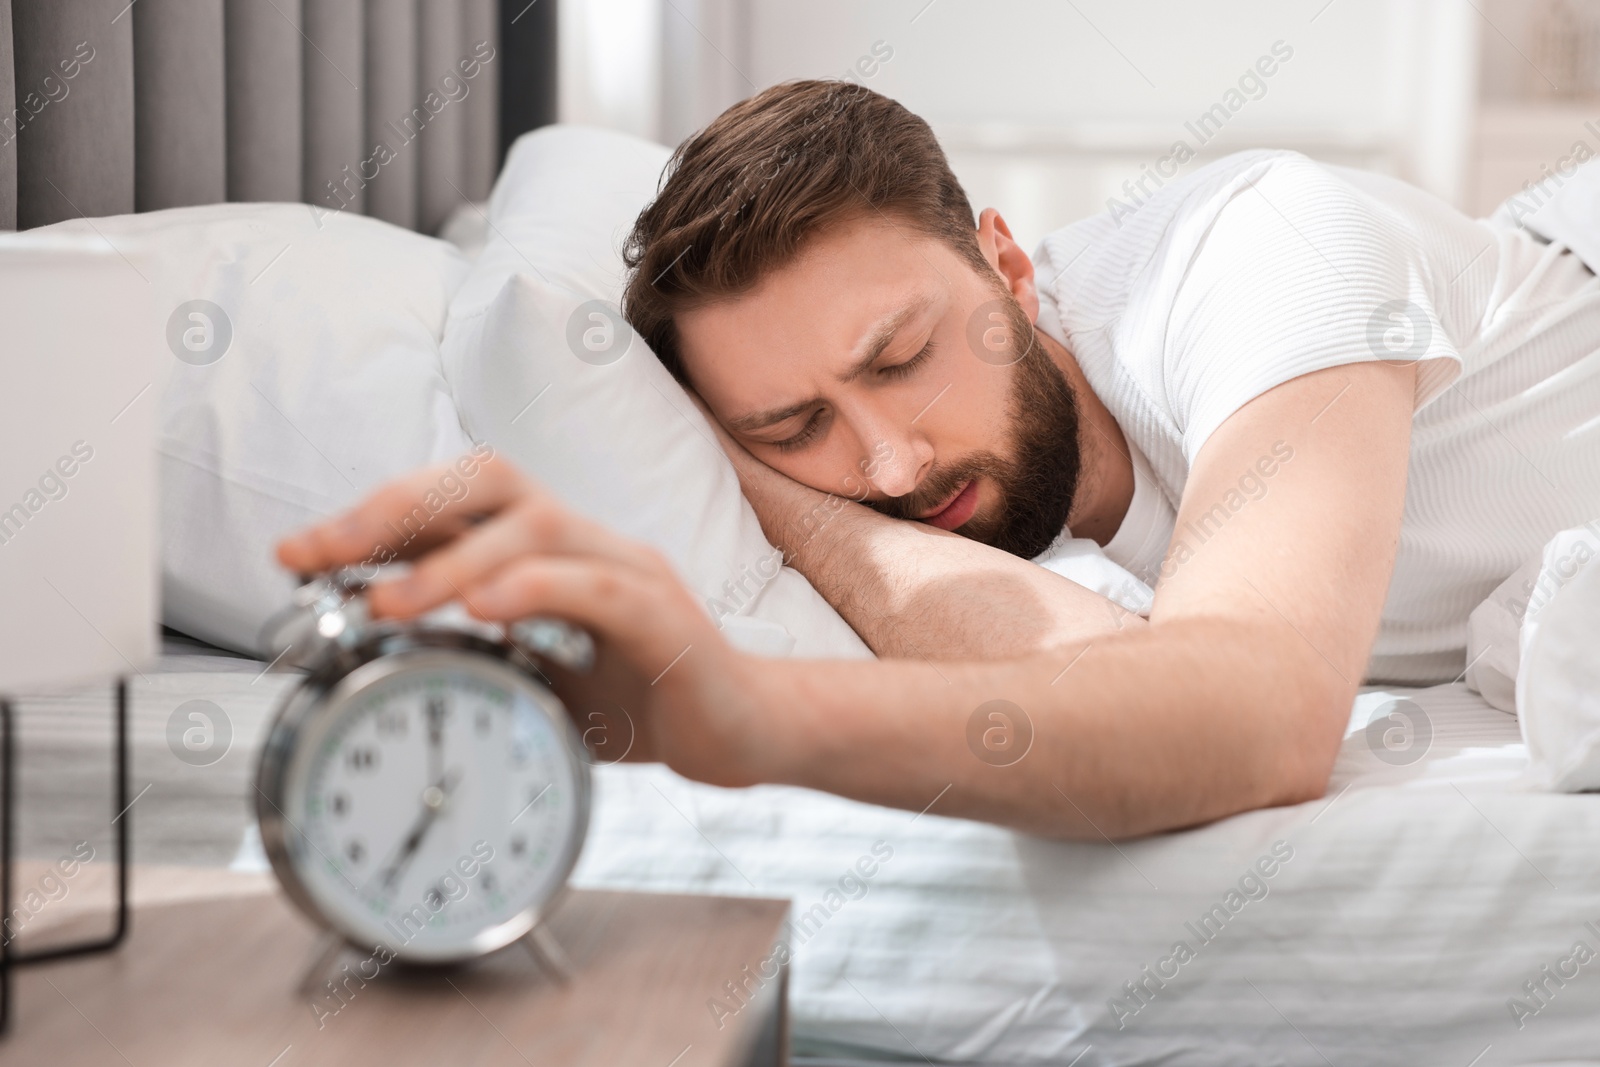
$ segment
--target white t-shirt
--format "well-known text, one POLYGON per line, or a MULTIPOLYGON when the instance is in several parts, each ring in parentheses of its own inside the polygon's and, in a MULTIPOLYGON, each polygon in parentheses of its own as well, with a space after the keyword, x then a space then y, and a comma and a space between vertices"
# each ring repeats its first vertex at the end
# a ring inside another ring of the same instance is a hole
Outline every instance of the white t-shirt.
POLYGON ((1038 326, 1069 349, 1129 440, 1135 472, 1134 501, 1105 554, 1154 587, 1181 555, 1197 555, 1217 526, 1270 491, 1272 474, 1292 460, 1293 440, 1241 473, 1239 486, 1198 522, 1173 529, 1190 467, 1209 435, 1245 402, 1290 379, 1331 366, 1384 359, 1419 360, 1406 498, 1397 558, 1367 676, 1369 681, 1427 685, 1457 679, 1465 669, 1466 621, 1471 610, 1557 532, 1600 516, 1600 281, 1569 251, 1502 222, 1470 219, 1427 193, 1379 175, 1322 165, 1291 152, 1257 151, 1229 156, 1161 188, 1133 210, 1095 216, 1047 236, 1035 255, 1042 309, 1038 326))

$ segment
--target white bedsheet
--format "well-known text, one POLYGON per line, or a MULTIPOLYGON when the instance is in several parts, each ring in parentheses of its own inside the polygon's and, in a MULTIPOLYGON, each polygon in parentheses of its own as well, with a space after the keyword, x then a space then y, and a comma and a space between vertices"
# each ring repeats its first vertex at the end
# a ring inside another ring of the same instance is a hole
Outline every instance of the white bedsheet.
POLYGON ((971 822, 877 808, 788 787, 730 791, 689 783, 658 767, 612 767, 600 773, 596 823, 576 879, 586 885, 787 896, 805 913, 880 840, 893 849, 859 896, 796 936, 791 992, 796 1051, 808 1055, 1011 1064, 1451 1064, 1480 1067, 1600 1057, 1600 954, 1540 1005, 1521 986, 1569 956, 1578 940, 1600 953, 1600 797, 1534 793, 1522 780, 1527 758, 1514 720, 1459 685, 1369 692, 1358 699, 1329 795, 1306 805, 1250 813, 1195 830, 1115 845, 1045 842, 971 822), (1266 897, 1244 904, 1206 945, 1187 927, 1218 902, 1277 840, 1294 850, 1268 880, 1266 897), (1402 727, 1398 718, 1364 729, 1403 695, 1423 710, 1432 738, 1395 737, 1428 753, 1408 766, 1384 762, 1380 732, 1402 727), (1180 938, 1198 951, 1138 1012, 1117 1020, 1108 1005, 1164 958, 1180 938), (1514 1019, 1512 997, 1539 1011, 1514 1019))

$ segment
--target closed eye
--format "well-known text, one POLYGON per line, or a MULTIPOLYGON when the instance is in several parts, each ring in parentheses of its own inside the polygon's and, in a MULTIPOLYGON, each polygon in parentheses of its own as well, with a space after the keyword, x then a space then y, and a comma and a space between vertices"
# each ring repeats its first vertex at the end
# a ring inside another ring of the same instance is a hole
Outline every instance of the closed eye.
POLYGON ((878 374, 892 378, 902 378, 910 375, 930 358, 935 347, 934 342, 930 340, 917 354, 901 363, 879 368, 878 374))
POLYGON ((798 432, 790 437, 782 440, 771 442, 772 446, 784 452, 796 450, 803 447, 816 437, 822 431, 824 418, 823 412, 820 408, 813 412, 806 422, 798 432))
MULTIPOLYGON (((819 407, 808 419, 799 431, 788 438, 770 443, 774 447, 783 452, 798 450, 811 442, 826 428, 826 414, 819 407)), ((910 376, 931 358, 935 347, 931 339, 917 354, 901 363, 878 368, 877 374, 892 379, 898 379, 910 376)))

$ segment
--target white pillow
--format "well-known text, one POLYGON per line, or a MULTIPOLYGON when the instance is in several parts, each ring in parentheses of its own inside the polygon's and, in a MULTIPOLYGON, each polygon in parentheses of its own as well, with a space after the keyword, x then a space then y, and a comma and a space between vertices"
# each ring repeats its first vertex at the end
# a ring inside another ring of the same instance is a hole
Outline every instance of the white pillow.
POLYGON ((1527 597, 1517 642, 1521 652, 1514 680, 1516 712, 1530 759, 1530 779, 1545 789, 1568 792, 1600 790, 1600 653, 1600 562, 1600 523, 1599 519, 1558 533, 1542 550, 1538 575, 1521 590, 1527 597))
POLYGON ((488 210, 489 238, 451 307, 452 315, 465 308, 488 306, 511 273, 530 273, 575 293, 620 304, 627 277, 619 250, 640 211, 654 196, 670 152, 661 145, 614 131, 571 125, 554 125, 524 135, 515 142, 491 194, 488 210))
POLYGON ((463 424, 474 439, 486 441, 576 509, 664 552, 732 641, 753 651, 811 657, 870 657, 863 642, 797 571, 784 567, 739 489, 737 476, 699 411, 616 309, 626 279, 619 248, 638 213, 654 194, 668 151, 660 146, 610 131, 557 125, 525 136, 514 145, 490 202, 488 240, 452 304, 443 342, 444 371, 457 398, 463 424))
POLYGON ((159 402, 163 617, 169 626, 220 645, 255 653, 262 622, 286 603, 294 579, 278 568, 271 548, 282 533, 347 506, 377 484, 422 464, 452 458, 471 448, 440 367, 438 348, 450 297, 466 273, 466 260, 451 245, 379 221, 292 205, 223 204, 61 224, 53 229, 103 237, 125 253, 138 248, 174 354, 169 380, 141 402, 159 402))

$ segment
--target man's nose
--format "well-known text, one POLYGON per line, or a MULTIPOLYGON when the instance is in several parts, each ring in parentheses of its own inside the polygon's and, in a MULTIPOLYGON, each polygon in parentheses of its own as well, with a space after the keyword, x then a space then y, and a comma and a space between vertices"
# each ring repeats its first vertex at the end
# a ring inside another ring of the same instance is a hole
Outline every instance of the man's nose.
POLYGON ((915 489, 932 465, 934 452, 926 437, 909 427, 905 432, 895 432, 886 427, 879 427, 875 433, 863 435, 863 455, 859 467, 873 489, 887 497, 905 496, 915 489))

